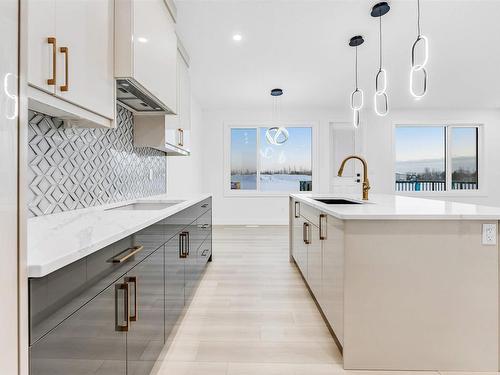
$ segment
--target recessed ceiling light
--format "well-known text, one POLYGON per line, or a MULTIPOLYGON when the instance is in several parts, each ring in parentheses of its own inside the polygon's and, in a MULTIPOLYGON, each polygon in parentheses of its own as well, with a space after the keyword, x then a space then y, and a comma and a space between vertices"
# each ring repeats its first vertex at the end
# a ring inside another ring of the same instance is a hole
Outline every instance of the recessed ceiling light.
POLYGON ((238 34, 234 34, 232 38, 233 38, 234 41, 241 41, 242 39, 242 35, 237 33, 238 34))
POLYGON ((138 37, 137 40, 141 43, 147 43, 148 41, 148 39, 144 37, 138 37))

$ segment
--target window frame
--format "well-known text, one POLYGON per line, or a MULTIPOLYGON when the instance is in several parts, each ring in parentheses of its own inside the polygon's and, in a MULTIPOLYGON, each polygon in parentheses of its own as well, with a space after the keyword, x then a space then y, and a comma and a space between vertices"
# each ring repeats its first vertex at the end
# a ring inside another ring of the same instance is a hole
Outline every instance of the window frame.
POLYGON ((312 172, 312 191, 305 192, 295 191, 272 192, 268 191, 260 191, 260 170, 261 164, 260 151, 260 128, 267 128, 277 126, 269 121, 237 123, 234 122, 224 123, 224 138, 223 177, 224 197, 287 197, 291 194, 296 193, 313 193, 317 191, 317 184, 319 183, 317 165, 318 167, 318 142, 317 135, 318 123, 311 121, 299 121, 282 123, 285 128, 311 128, 312 134, 311 154, 312 172), (237 128, 257 129, 257 140, 256 144, 257 164, 257 179, 256 190, 234 190, 230 189, 231 175, 231 129, 237 128))
POLYGON ((440 122, 433 121, 428 123, 422 122, 398 122, 393 124, 392 141, 393 156, 392 161, 392 187, 393 193, 397 195, 438 197, 443 196, 456 197, 487 196, 487 191, 484 158, 485 153, 484 130, 484 124, 475 122, 450 122, 446 121, 440 122), (400 191, 396 190, 395 182, 396 168, 396 130, 403 127, 437 127, 445 129, 445 166, 446 174, 445 181, 446 191, 400 191), (452 142, 451 131, 455 128, 477 128, 477 157, 478 189, 472 190, 452 190, 452 160, 451 156, 452 142))

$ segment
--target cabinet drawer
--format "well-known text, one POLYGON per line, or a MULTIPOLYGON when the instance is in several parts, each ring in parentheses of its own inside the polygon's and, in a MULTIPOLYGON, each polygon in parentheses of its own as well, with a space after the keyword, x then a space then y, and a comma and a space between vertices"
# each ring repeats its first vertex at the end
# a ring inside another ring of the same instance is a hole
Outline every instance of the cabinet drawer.
POLYGON ((299 202, 299 208, 300 216, 301 216, 306 219, 310 222, 317 227, 319 227, 319 219, 321 211, 301 202, 299 202))
POLYGON ((112 258, 122 258, 127 255, 124 251, 140 243, 135 241, 133 236, 129 236, 61 269, 41 278, 29 278, 30 320, 30 343, 34 342, 56 326, 81 307, 92 299, 154 251, 152 244, 146 244, 142 250, 120 263, 113 263, 112 258))
POLYGON ((205 265, 211 256, 212 252, 212 240, 211 236, 210 236, 205 239, 201 245, 198 250, 198 262, 203 266, 205 265))
POLYGON ((179 225, 183 227, 187 226, 194 222, 203 214, 211 208, 211 197, 204 200, 193 205, 166 219, 167 223, 171 225, 179 225))

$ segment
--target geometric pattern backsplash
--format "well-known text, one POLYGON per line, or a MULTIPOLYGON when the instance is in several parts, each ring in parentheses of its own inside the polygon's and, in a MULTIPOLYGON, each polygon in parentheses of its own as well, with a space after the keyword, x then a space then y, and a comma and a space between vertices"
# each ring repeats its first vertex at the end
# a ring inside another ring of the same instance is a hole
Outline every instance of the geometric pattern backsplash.
POLYGON ((113 129, 64 128, 62 120, 31 111, 29 112, 28 147, 28 207, 30 216, 38 216, 138 198, 166 192, 166 158, 164 152, 144 147, 133 147, 133 113, 117 105, 117 127, 113 129))

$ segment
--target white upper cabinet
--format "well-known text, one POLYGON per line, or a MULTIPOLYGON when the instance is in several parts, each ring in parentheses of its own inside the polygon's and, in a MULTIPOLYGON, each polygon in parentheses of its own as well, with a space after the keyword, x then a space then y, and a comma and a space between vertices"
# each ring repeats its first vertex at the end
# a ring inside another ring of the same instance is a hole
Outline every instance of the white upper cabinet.
POLYGON ((165 120, 167 141, 168 143, 176 145, 190 151, 191 104, 191 87, 189 69, 189 57, 187 53, 180 42, 178 40, 177 63, 177 106, 178 110, 177 115, 172 115, 166 116, 165 120))
POLYGON ((28 78, 29 84, 53 94, 55 93, 56 82, 55 78, 56 74, 55 70, 57 57, 55 10, 55 0, 28 0, 28 53, 29 57, 28 62, 28 78))
POLYGON ((113 68, 113 1, 105 0, 56 0, 56 28, 58 32, 59 61, 57 65, 59 81, 56 88, 56 95, 109 118, 114 117, 114 94, 115 86, 113 68), (68 48, 66 53, 60 50, 64 47, 68 48))
POLYGON ((28 80, 30 87, 28 91, 30 108, 71 121, 73 125, 90 126, 112 126, 115 114, 115 97, 113 38, 113 0, 28 0, 28 80))
POLYGON ((119 93, 118 99, 139 113, 143 106, 145 112, 159 111, 176 115, 178 109, 177 98, 177 39, 175 31, 175 22, 164 0, 121 0, 115 2, 115 75, 120 84, 120 79, 127 79, 126 86, 120 85, 124 95, 122 101, 119 93), (132 97, 138 98, 143 100, 137 100, 132 97), (130 93, 130 99, 126 96, 130 93))

